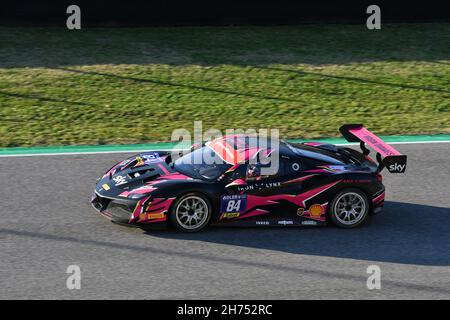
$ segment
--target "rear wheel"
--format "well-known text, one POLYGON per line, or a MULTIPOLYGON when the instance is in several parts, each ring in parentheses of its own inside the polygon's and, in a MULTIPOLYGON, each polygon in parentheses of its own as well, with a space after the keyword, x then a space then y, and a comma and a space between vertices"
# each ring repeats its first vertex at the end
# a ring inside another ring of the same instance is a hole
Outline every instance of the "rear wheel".
POLYGON ((329 213, 331 221, 337 226, 343 228, 353 228, 360 225, 366 221, 370 210, 370 205, 367 196, 361 191, 357 189, 344 189, 336 195, 331 203, 329 213))
POLYGON ((169 217, 173 225, 179 230, 185 232, 196 232, 202 230, 208 223, 211 217, 211 205, 209 200, 203 195, 195 193, 190 193, 184 195, 177 199, 171 210, 169 217))

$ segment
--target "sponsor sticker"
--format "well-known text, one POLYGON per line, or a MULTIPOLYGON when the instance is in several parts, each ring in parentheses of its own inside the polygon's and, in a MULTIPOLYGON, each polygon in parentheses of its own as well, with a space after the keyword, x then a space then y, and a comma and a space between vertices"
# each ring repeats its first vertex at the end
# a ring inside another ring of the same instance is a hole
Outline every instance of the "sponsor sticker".
POLYGON ((123 160, 120 164, 120 166, 124 166, 128 164, 130 161, 130 159, 125 159, 127 160, 123 160))
POLYGON ((221 212, 224 213, 224 218, 226 213, 239 213, 245 210, 247 206, 247 196, 245 195, 231 195, 227 196, 223 196, 221 200, 221 212))
POLYGON ((102 188, 106 191, 110 190, 110 189, 109 185, 105 183, 105 184, 102 185, 102 188))
POLYGON ((158 162, 162 162, 163 160, 159 155, 159 153, 155 152, 153 153, 151 153, 143 154, 142 157, 144 160, 144 161, 146 164, 158 162))
POLYGON ((144 160, 139 156, 137 156, 136 159, 137 163, 132 167, 137 167, 141 166, 145 164, 144 160))
POLYGON ((281 182, 258 182, 256 183, 242 187, 238 187, 238 191, 242 191, 259 190, 273 188, 279 187, 281 186, 281 182))
POLYGON ((284 226, 288 225, 292 225, 294 224, 293 221, 289 220, 281 220, 283 221, 278 221, 278 224, 284 225, 284 226))
POLYGON ((309 211, 311 217, 320 217, 323 213, 323 209, 321 205, 319 204, 314 204, 310 206, 309 211))
POLYGON ((402 173, 405 171, 406 164, 402 164, 394 163, 389 166, 389 171, 393 172, 397 172, 402 173))
POLYGON ((304 212, 304 208, 303 207, 299 207, 297 210, 297 215, 299 216, 303 216, 304 212))
POLYGON ((240 216, 240 213, 224 213, 222 217, 225 218, 235 218, 240 216))
POLYGON ((305 220, 300 223, 303 225, 317 225, 317 222, 315 221, 309 220, 305 220))
POLYGON ((369 179, 346 179, 341 181, 344 183, 369 183, 373 182, 369 179))
POLYGON ((268 221, 256 221, 256 223, 255 221, 256 225, 268 225, 271 223, 268 221))
POLYGON ((125 182, 127 182, 125 177, 121 175, 114 177, 113 180, 116 184, 114 185, 117 186, 127 183, 125 182))
POLYGON ((143 213, 139 215, 140 220, 155 219, 161 219, 165 217, 165 214, 163 213, 143 213))
POLYGON ((329 169, 337 171, 343 171, 347 168, 345 166, 339 165, 331 165, 327 166, 329 169))
POLYGON ((147 219, 161 219, 165 217, 165 214, 163 213, 150 213, 148 214, 147 215, 147 219))

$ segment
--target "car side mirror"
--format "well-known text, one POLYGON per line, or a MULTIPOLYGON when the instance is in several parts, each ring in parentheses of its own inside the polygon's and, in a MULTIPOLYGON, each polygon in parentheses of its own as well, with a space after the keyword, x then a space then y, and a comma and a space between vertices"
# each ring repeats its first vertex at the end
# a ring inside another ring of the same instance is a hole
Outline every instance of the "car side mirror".
POLYGON ((259 165, 248 165, 246 173, 246 180, 249 181, 256 180, 261 177, 261 169, 259 165))

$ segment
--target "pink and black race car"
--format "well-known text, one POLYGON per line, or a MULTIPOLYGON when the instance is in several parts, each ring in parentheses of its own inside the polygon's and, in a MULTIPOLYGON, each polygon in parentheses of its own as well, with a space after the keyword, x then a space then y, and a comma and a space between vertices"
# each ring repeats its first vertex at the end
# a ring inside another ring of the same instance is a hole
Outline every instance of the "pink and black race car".
POLYGON ((261 146, 254 136, 238 135, 226 136, 206 143, 195 148, 175 160, 168 151, 145 152, 122 161, 110 169, 97 183, 91 203, 101 214, 116 223, 146 228, 171 225, 182 231, 193 232, 201 230, 208 225, 239 226, 321 226, 330 222, 339 227, 352 228, 361 225, 372 214, 378 213, 383 207, 385 192, 380 172, 385 166, 390 173, 404 173, 406 168, 406 155, 402 155, 360 124, 341 126, 340 131, 349 142, 360 142, 361 152, 346 147, 314 142, 292 143, 281 140, 276 147, 268 144, 261 146), (376 150, 376 162, 370 158, 367 145, 376 150), (277 154, 277 167, 268 174, 273 163, 275 154, 277 154), (263 163, 262 158, 269 159, 263 163))

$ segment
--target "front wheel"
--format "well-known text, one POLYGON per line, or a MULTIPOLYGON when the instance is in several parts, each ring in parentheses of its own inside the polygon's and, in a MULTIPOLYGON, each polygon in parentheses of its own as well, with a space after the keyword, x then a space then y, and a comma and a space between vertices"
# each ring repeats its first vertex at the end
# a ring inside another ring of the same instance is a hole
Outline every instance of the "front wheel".
POLYGON ((177 199, 171 210, 169 217, 173 225, 179 230, 185 232, 197 232, 204 228, 208 223, 211 217, 211 205, 209 200, 203 195, 195 193, 190 193, 184 195, 177 199))
POLYGON ((357 189, 344 189, 335 196, 330 206, 329 215, 332 222, 337 226, 343 228, 353 228, 363 224, 367 220, 370 208, 370 205, 367 196, 361 191, 357 189))

